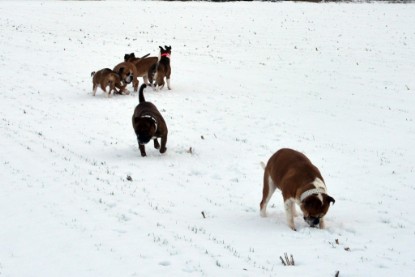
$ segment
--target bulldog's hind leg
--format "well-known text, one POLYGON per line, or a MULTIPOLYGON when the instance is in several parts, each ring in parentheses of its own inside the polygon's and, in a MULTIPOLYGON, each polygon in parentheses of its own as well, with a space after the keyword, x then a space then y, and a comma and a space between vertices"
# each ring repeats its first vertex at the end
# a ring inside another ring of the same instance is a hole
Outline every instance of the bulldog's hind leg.
POLYGON ((262 217, 266 217, 266 211, 267 205, 270 199, 275 191, 276 187, 269 175, 266 169, 264 170, 263 185, 263 195, 262 200, 260 203, 260 214, 262 217))
POLYGON ((96 94, 96 92, 98 84, 95 84, 94 82, 93 86, 93 90, 92 88, 93 92, 93 96, 97 95, 96 94))
POLYGON ((166 147, 167 139, 167 135, 165 135, 161 137, 161 142, 160 153, 162 153, 162 154, 166 152, 167 148, 166 147))

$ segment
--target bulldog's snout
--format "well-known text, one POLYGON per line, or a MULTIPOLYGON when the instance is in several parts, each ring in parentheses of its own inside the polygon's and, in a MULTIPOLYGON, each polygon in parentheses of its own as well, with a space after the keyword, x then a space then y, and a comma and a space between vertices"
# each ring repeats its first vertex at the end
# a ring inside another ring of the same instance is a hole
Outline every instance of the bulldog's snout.
POLYGON ((151 139, 151 137, 149 136, 143 135, 139 135, 137 139, 139 144, 142 145, 144 145, 148 143, 151 139))
POLYGON ((127 75, 129 76, 126 76, 124 80, 126 84, 127 83, 128 84, 132 82, 133 78, 133 76, 131 75, 127 75))
POLYGON ((320 223, 320 218, 312 217, 304 217, 304 220, 308 223, 310 227, 314 227, 319 225, 320 223))

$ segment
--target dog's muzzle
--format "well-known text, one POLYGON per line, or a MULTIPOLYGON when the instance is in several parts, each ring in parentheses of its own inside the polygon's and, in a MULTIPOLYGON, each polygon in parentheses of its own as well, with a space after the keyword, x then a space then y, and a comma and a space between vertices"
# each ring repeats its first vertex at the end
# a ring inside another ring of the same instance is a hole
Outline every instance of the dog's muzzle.
POLYGON ((320 218, 318 217, 304 217, 304 220, 308 223, 310 227, 314 227, 318 226, 320 222, 320 218))
POLYGON ((153 137, 147 136, 141 136, 143 135, 139 136, 138 135, 137 140, 139 145, 144 145, 148 143, 151 139, 153 137))
POLYGON ((128 84, 132 82, 133 78, 133 76, 131 75, 130 75, 126 76, 126 78, 124 80, 124 82, 128 84))

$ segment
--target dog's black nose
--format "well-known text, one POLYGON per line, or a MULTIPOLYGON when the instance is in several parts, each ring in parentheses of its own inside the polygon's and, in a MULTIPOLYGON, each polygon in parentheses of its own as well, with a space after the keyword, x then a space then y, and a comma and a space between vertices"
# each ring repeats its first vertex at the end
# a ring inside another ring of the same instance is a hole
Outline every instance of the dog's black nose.
POLYGON ((315 218, 313 221, 314 226, 315 225, 318 225, 320 220, 319 218, 315 218))

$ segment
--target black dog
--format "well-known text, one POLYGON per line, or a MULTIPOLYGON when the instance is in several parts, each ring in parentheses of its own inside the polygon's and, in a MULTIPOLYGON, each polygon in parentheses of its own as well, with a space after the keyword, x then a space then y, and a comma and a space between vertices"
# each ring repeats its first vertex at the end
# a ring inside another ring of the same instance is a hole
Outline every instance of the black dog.
POLYGON ((146 88, 146 84, 142 84, 139 90, 139 103, 135 109, 134 113, 132 117, 132 122, 134 130, 136 134, 140 152, 143 157, 146 156, 145 146, 152 138, 154 141, 154 146, 156 149, 160 149, 160 153, 165 153, 167 149, 166 147, 168 130, 165 122, 162 116, 158 110, 155 105, 150 102, 146 102, 143 93, 144 88, 146 88), (158 142, 157 138, 161 138, 161 148, 158 142))

